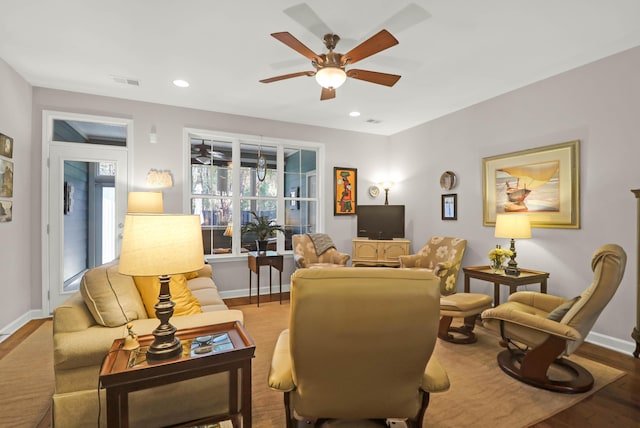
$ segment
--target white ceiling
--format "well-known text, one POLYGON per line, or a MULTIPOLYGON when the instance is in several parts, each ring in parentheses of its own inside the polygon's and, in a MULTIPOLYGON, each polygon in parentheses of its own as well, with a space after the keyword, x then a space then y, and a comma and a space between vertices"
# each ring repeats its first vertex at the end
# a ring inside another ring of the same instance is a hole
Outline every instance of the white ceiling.
POLYGON ((320 88, 313 77, 299 77, 268 84, 259 83, 259 79, 313 69, 307 59, 270 36, 274 32, 288 31, 316 53, 326 52, 321 39, 284 11, 302 0, 108 0, 0 0, 0 56, 32 85, 291 122, 386 135, 390 135, 517 88, 635 46, 640 45, 640 0, 431 0, 401 1, 379 0, 329 0, 305 2, 328 27, 343 38, 335 50, 343 54, 384 26, 398 39, 400 44, 358 63, 358 68, 403 75, 399 82, 391 88, 349 78, 337 92, 336 100, 320 101, 320 88), (138 79, 139 87, 114 82, 113 76, 138 79), (176 88, 171 82, 179 77, 192 83, 188 89, 176 88), (426 11, 427 19, 417 20, 416 5, 426 11), (363 113, 358 118, 347 116, 352 109, 363 113))

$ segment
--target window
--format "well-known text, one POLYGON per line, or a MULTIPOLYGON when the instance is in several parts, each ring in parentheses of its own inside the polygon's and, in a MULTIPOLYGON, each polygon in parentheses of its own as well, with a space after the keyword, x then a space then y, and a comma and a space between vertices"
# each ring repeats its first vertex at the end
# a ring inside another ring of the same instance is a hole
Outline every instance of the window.
POLYGON ((252 220, 252 213, 267 217, 284 226, 285 232, 269 239, 269 250, 292 251, 292 235, 319 231, 320 205, 317 197, 322 146, 318 144, 296 142, 230 134, 222 135, 207 131, 187 130, 187 143, 190 155, 189 205, 191 213, 199 215, 201 219, 205 255, 210 256, 238 255, 248 251, 256 251, 256 237, 248 233, 241 234, 242 226, 252 220), (257 168, 259 155, 267 162, 263 180, 258 179, 257 168))

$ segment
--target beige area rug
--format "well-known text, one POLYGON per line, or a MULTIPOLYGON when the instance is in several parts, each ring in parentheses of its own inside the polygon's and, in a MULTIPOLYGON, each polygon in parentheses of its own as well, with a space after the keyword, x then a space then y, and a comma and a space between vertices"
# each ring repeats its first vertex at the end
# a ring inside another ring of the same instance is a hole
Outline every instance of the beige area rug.
POLYGON ((47 321, 24 340, 21 344, 0 360, 0 427, 35 427, 49 409, 54 388, 53 358, 52 321, 47 321))
MULTIPOLYGON (((582 365, 592 373, 595 379, 595 386, 590 392, 576 395, 560 394, 534 388, 509 377, 497 365, 496 356, 503 349, 498 344, 497 336, 482 327, 477 327, 478 342, 470 345, 457 345, 438 340, 435 353, 450 377, 451 387, 446 393, 433 394, 426 414, 424 427, 436 428, 491 427, 526 427, 543 420, 581 401, 599 389, 624 375, 622 371, 576 356, 569 358, 582 365)), ((289 306, 288 302, 281 305, 276 302, 266 302, 259 308, 254 305, 239 306, 245 316, 245 326, 256 343, 256 354, 253 365, 253 414, 254 426, 258 428, 284 428, 284 415, 283 394, 268 389, 267 378, 271 357, 279 331, 287 327, 289 306)), ((371 426, 350 423, 330 426, 371 426)))
MULTIPOLYGON (((527 427, 575 404, 609 383, 623 376, 623 372, 583 358, 572 356, 571 359, 586 367, 595 376, 595 387, 588 393, 577 395, 558 394, 530 387, 509 377, 501 371, 496 362, 496 355, 501 350, 494 335, 480 327, 477 331, 480 340, 474 345, 456 345, 438 340, 435 353, 448 372, 452 386, 448 392, 432 395, 425 419, 425 427, 443 428, 448 427, 527 427)), ((48 410, 54 387, 52 356, 52 323, 47 321, 14 350, 0 360, 0 427, 35 427, 48 410)), ((288 324, 289 305, 288 300, 281 305, 276 301, 262 303, 259 309, 255 304, 236 307, 244 312, 246 328, 256 343, 256 354, 253 362, 252 391, 254 428, 281 428, 285 426, 283 395, 268 388, 267 377, 272 354, 278 335, 288 324)), ((329 425, 352 428, 365 425, 350 423, 329 425)))

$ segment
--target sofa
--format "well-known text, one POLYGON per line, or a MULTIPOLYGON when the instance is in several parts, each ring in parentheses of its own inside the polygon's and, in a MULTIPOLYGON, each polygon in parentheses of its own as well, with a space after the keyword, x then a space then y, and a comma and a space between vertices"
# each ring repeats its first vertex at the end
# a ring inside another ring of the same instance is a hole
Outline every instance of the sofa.
MULTIPOLYGON (((118 263, 115 261, 86 271, 82 279, 80 290, 53 311, 53 325, 55 389, 52 399, 53 426, 58 427, 106 427, 106 396, 103 389, 98 389, 100 368, 114 340, 127 336, 129 323, 136 335, 150 334, 159 324, 159 320, 150 315, 143 298, 144 289, 157 296, 159 289, 144 283, 156 278, 136 278, 118 273, 118 263)), ((228 411, 228 376, 225 372, 135 392, 129 395, 130 426, 166 426, 228 411)), ((240 310, 230 310, 221 299, 213 279, 211 265, 206 265, 198 271, 172 277, 171 290, 172 298, 176 303, 176 311, 170 321, 178 330, 232 321, 244 321, 240 310)))

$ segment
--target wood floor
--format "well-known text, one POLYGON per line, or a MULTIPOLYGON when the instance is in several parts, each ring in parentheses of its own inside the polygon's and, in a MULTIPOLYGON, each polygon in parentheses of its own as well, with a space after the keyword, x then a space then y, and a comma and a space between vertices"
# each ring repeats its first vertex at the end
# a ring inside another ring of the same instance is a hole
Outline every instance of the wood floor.
MULTIPOLYGON (((585 342, 579 349, 576 354, 625 371, 627 375, 598 391, 594 394, 576 405, 533 426, 537 428, 562 427, 571 428, 579 426, 585 428, 618 427, 638 427, 640 419, 640 359, 613 351, 585 342)), ((35 320, 30 322, 10 337, 0 344, 0 360, 42 324, 43 320, 35 320)), ((240 298, 225 301, 230 307, 249 303, 247 298, 240 298)), ((37 428, 46 428, 49 424, 44 421, 37 428)))

